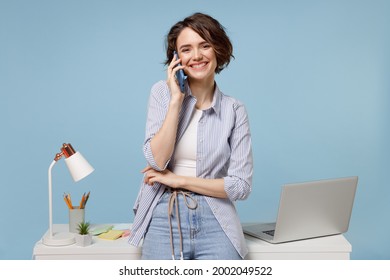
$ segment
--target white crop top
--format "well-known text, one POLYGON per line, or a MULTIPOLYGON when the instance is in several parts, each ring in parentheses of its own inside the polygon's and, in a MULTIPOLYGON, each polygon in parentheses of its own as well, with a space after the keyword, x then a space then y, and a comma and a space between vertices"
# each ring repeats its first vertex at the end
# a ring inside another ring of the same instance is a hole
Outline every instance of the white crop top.
POLYGON ((183 135, 177 144, 175 153, 174 158, 173 173, 178 175, 196 177, 196 165, 197 143, 197 131, 198 123, 202 115, 203 111, 196 109, 191 117, 191 119, 187 128, 183 135))

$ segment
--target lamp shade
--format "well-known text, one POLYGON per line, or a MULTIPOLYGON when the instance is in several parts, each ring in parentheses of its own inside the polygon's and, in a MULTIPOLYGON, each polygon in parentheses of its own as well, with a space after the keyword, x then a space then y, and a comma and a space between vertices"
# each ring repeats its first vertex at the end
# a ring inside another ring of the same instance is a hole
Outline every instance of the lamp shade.
POLYGON ((82 179, 90 174, 94 171, 94 169, 82 155, 77 150, 77 152, 70 156, 66 158, 65 157, 65 162, 74 181, 76 182, 82 179))

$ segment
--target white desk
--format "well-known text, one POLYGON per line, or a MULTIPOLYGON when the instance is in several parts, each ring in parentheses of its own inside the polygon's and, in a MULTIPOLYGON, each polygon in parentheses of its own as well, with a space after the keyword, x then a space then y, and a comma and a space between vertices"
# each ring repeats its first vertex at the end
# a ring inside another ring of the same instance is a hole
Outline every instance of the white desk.
MULTIPOLYGON (((246 259, 253 260, 290 260, 294 259, 298 260, 321 259, 325 259, 329 260, 334 259, 349 259, 352 248, 351 244, 347 241, 343 235, 332 236, 285 243, 275 245, 247 235, 246 239, 249 252, 246 259)), ((50 259, 64 260, 65 259, 85 259, 89 260, 100 259, 129 260, 140 259, 141 249, 128 244, 126 237, 115 240, 104 240, 94 236, 92 245, 85 247, 81 247, 74 244, 69 246, 54 247, 43 245, 41 239, 36 243, 33 250, 33 259, 37 260, 50 259)), ((65 232, 68 228, 68 224, 56 224, 52 226, 54 232, 65 232)), ((118 224, 122 227, 125 226, 129 227, 129 224, 118 224)), ((103 225, 96 225, 97 228, 103 225)))

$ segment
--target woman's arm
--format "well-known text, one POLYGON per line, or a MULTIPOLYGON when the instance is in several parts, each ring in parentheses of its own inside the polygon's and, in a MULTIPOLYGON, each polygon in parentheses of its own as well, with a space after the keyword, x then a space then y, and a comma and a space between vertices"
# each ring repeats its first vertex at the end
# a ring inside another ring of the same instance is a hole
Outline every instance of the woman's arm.
POLYGON ((155 162, 160 169, 164 169, 168 161, 171 157, 174 149, 176 138, 178 122, 179 115, 181 104, 182 102, 171 99, 168 111, 162 126, 159 131, 155 134, 150 143, 152 152, 155 162))
MULTIPOLYGON (((162 125, 157 132, 150 140, 150 149, 155 163, 160 170, 165 169, 167 163, 171 157, 175 146, 180 111, 184 98, 184 94, 182 94, 175 78, 175 72, 183 67, 176 65, 181 61, 173 59, 168 67, 167 74, 167 83, 170 93, 170 98, 167 112, 162 125)), ((149 110, 153 111, 155 105, 150 104, 149 110)), ((155 112, 151 112, 151 114, 155 114, 155 112)))
POLYGON ((228 198, 224 188, 224 178, 214 179, 208 179, 195 177, 181 176, 175 174, 167 169, 163 171, 157 171, 152 168, 148 166, 141 171, 145 173, 144 182, 150 185, 153 185, 153 183, 158 182, 171 187, 172 188, 178 188, 185 189, 190 191, 208 196, 222 198, 228 198))

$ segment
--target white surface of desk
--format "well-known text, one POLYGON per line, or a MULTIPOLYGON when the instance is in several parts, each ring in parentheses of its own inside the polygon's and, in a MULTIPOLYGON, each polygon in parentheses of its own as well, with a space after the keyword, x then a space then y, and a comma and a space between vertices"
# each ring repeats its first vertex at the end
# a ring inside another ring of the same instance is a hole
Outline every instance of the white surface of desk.
MULTIPOLYGON (((337 235, 279 244, 272 244, 250 236, 245 235, 249 252, 246 259, 251 260, 294 260, 325 259, 329 260, 334 259, 349 259, 352 248, 351 244, 347 241, 343 235, 337 235)), ((43 245, 41 239, 36 243, 33 250, 33 259, 37 260, 50 259, 64 260, 67 259, 83 259, 92 260, 96 259, 131 260, 139 259, 141 254, 141 248, 134 247, 128 243, 128 238, 126 237, 115 240, 104 240, 94 235, 93 242, 90 246, 82 247, 74 245, 56 247, 43 245)), ((53 232, 65 232, 69 229, 67 224, 55 224, 53 227, 53 232)), ((130 224, 111 224, 123 228, 130 228, 130 224)), ((104 225, 96 225, 92 228, 98 228, 104 225)))
POLYGON ((350 253, 352 250, 351 244, 347 241, 343 235, 337 235, 310 239, 299 241, 289 242, 277 244, 272 244, 262 240, 246 235, 245 235, 249 252, 245 259, 260 260, 346 260, 350 259, 350 253))
MULTIPOLYGON (((116 239, 118 240, 108 240, 102 239, 97 236, 93 236, 91 245, 83 247, 74 244, 67 246, 59 246, 57 247, 44 245, 41 240, 35 244, 33 254, 33 259, 55 259, 59 260, 74 259, 84 259, 88 260, 103 259, 124 260, 139 259, 141 255, 141 248, 130 245, 127 237, 116 239)), ((53 232, 68 232, 68 224, 53 224, 53 232)), ((106 225, 114 225, 120 228, 130 228, 130 224, 116 224, 92 225, 91 229, 100 228, 106 225)))

